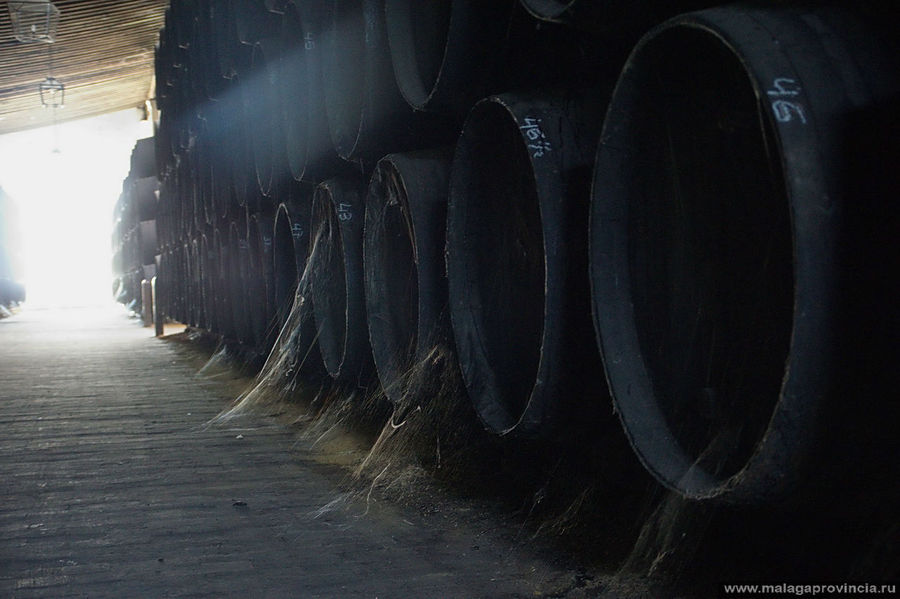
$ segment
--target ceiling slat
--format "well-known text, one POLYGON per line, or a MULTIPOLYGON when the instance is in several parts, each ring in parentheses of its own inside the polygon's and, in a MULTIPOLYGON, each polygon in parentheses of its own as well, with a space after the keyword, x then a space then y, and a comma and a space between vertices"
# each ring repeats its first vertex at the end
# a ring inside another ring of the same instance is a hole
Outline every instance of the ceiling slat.
MULTIPOLYGON (((164 13, 169 0, 52 0, 61 13, 56 41, 52 46, 52 75, 65 85, 65 108, 55 111, 56 122, 61 122, 103 114, 142 105, 150 92, 153 73, 153 49, 164 21, 164 13)), ((0 7, 0 134, 49 125, 54 121, 54 112, 41 106, 37 85, 49 75, 48 44, 17 42, 13 36, 6 5, 0 7)))

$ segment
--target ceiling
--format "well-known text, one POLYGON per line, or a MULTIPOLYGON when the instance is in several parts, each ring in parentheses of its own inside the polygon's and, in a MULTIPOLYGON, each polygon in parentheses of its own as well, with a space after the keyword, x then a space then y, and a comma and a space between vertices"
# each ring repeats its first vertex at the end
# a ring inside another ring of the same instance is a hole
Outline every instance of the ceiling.
POLYGON ((14 39, 7 3, 0 6, 0 135, 53 124, 55 115, 57 122, 79 119, 142 106, 153 94, 153 74, 154 46, 157 42, 168 0, 51 0, 61 13, 55 43, 21 42, 14 39), (65 85, 65 106, 57 110, 42 107, 38 86, 50 74, 65 85), (52 73, 48 72, 49 66, 52 51, 52 73))

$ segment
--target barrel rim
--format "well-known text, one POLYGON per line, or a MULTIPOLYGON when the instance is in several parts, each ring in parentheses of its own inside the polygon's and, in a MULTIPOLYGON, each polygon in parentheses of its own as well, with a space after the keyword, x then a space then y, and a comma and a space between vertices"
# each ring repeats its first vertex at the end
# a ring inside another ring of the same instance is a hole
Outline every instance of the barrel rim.
POLYGON ((548 243, 555 227, 566 226, 565 202, 558 201, 565 188, 566 163, 577 156, 575 137, 557 97, 549 94, 525 94, 507 93, 487 97, 477 103, 468 115, 454 153, 448 200, 447 259, 448 282, 450 287, 450 315, 464 382, 479 418, 487 429, 500 435, 513 434, 523 437, 549 436, 562 412, 561 405, 567 398, 561 396, 562 385, 559 364, 564 358, 566 270, 569 254, 565 243, 548 243), (526 175, 534 189, 539 211, 543 267, 543 285, 540 332, 540 345, 531 386, 520 413, 510 414, 491 371, 475 377, 469 360, 471 341, 466 340, 464 332, 477 331, 480 327, 471 313, 473 309, 471 290, 466 288, 469 268, 455 258, 457 244, 466 249, 470 245, 452 223, 454 218, 465 220, 465 202, 459 199, 462 174, 461 163, 467 150, 466 136, 475 118, 482 118, 485 110, 502 112, 521 136, 529 171, 526 175), (542 129, 550 145, 544 150, 529 148, 528 123, 541 122, 545 119, 552 123, 542 129), (484 379, 475 386, 475 378, 484 379))
MULTIPOLYGON (((620 209, 600 208, 601 203, 627 203, 622 165, 630 150, 622 141, 624 126, 615 119, 630 112, 621 106, 623 96, 628 94, 629 75, 644 49, 662 34, 682 27, 703 32, 717 40, 739 60, 762 106, 768 101, 767 93, 780 75, 801 82, 816 76, 816 72, 802 72, 770 29, 774 22, 797 15, 792 11, 738 9, 726 7, 679 15, 648 32, 632 51, 612 97, 597 154, 592 192, 591 245, 592 302, 595 330, 615 408, 631 444, 643 465, 662 485, 692 499, 715 499, 735 503, 768 503, 782 500, 799 481, 801 468, 818 434, 819 411, 829 385, 829 367, 833 348, 829 346, 833 309, 834 274, 813 266, 834 256, 835 211, 830 205, 835 195, 822 178, 813 176, 819 160, 821 135, 815 119, 828 120, 802 92, 797 99, 810 122, 776 118, 773 112, 760 109, 774 131, 789 208, 792 250, 793 306, 790 339, 781 386, 768 427, 741 470, 722 480, 692 464, 658 413, 647 424, 640 422, 654 412, 652 382, 637 344, 635 326, 627 292, 631 285, 626 260, 617 265, 611 258, 627 234, 620 209), (601 173, 603 164, 611 169, 606 179, 601 173), (636 428, 650 434, 640 439, 636 428)), ((837 81, 828 81, 827 93, 841 92, 837 81)))

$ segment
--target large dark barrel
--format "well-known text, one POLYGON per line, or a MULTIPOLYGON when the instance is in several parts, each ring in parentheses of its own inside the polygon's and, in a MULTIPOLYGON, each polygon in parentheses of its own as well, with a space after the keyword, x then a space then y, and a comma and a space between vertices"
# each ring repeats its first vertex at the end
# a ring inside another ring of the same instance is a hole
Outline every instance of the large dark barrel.
POLYGON ((437 342, 449 340, 449 321, 447 311, 447 286, 443 257, 451 149, 388 155, 377 164, 369 184, 366 199, 364 251, 367 321, 374 360, 381 385, 388 399, 397 403, 403 396, 408 373, 437 342))
POLYGON ((141 265, 155 264, 155 257, 158 251, 157 222, 154 218, 153 220, 140 221, 137 229, 139 242, 138 242, 140 261, 141 265))
POLYGON ((252 107, 254 100, 253 92, 248 82, 242 76, 234 75, 231 80, 228 93, 225 100, 226 104, 219 109, 227 109, 227 117, 223 120, 224 130, 223 140, 227 147, 227 154, 230 159, 230 172, 234 196, 239 206, 246 205, 248 196, 260 193, 255 174, 254 157, 250 132, 253 110, 247 110, 248 105, 252 107))
POLYGON ((234 134, 234 125, 230 122, 236 118, 233 107, 238 103, 234 97, 223 97, 221 100, 205 104, 202 111, 204 122, 201 136, 196 142, 198 160, 196 176, 199 180, 201 192, 204 196, 202 204, 204 208, 204 222, 208 225, 213 225, 220 219, 236 213, 237 203, 232 180, 233 157, 231 150, 235 142, 227 136, 234 134))
POLYGON ((157 177, 155 146, 154 138, 150 137, 137 140, 132 150, 130 161, 129 176, 133 178, 157 177))
POLYGON ((218 269, 210 273, 216 276, 214 284, 216 291, 213 302, 216 316, 215 320, 218 326, 215 332, 227 339, 236 339, 237 335, 231 303, 230 251, 228 245, 228 228, 221 230, 217 228, 213 232, 213 250, 216 254, 218 269))
POLYGON ((193 186, 195 197, 195 211, 194 216, 195 230, 200 231, 212 223, 214 209, 213 205, 212 176, 209 136, 207 134, 206 125, 204 122, 203 134, 196 137, 195 144, 192 149, 193 179, 193 186))
POLYGON ((634 17, 637 12, 652 12, 654 2, 615 2, 600 0, 521 0, 522 4, 530 14, 542 20, 569 25, 581 28, 586 28, 596 31, 607 32, 623 25, 623 21, 626 16, 634 17))
MULTIPOLYGON (((230 1, 214 0, 210 6, 210 23, 212 38, 211 43, 215 44, 215 56, 218 62, 219 74, 224 78, 229 79, 246 68, 250 59, 250 51, 249 47, 241 43, 238 34, 235 11, 230 1)), ((223 99, 227 95, 224 88, 219 97, 223 99)))
POLYGON ((204 186, 209 180, 200 174, 206 165, 200 143, 202 128, 198 128, 197 133, 191 133, 192 137, 195 141, 189 151, 185 152, 182 158, 187 164, 186 172, 187 176, 183 183, 181 193, 190 198, 189 202, 191 217, 190 222, 186 223, 185 236, 193 238, 198 231, 206 225, 205 191, 204 186))
POLYGON ((220 45, 216 43, 217 28, 214 22, 216 5, 221 3, 214 0, 205 0, 198 3, 194 28, 194 36, 192 40, 192 53, 197 53, 200 58, 199 63, 200 71, 197 76, 203 96, 210 100, 218 100, 226 89, 226 82, 221 73, 219 51, 220 45))
POLYGON ((137 222, 156 219, 158 204, 158 196, 159 182, 155 176, 148 176, 148 177, 136 179, 130 179, 126 181, 127 192, 130 196, 131 205, 130 209, 133 220, 128 224, 133 224, 137 222))
POLYGON ((273 288, 275 309, 280 329, 286 321, 294 302, 294 298, 300 278, 305 271, 310 244, 310 224, 312 193, 311 188, 297 186, 289 197, 279 206, 274 219, 273 246, 273 288))
POLYGON ((159 282, 163 287, 162 292, 160 295, 163 311, 168 317, 175 317, 174 306, 172 299, 174 291, 173 287, 175 274, 172 261, 173 254, 171 249, 165 251, 160 255, 159 266, 159 282))
POLYGON ((156 162, 159 168, 159 176, 162 180, 166 171, 174 169, 175 160, 172 147, 173 146, 174 128, 174 119, 166 108, 165 112, 161 112, 154 137, 155 153, 156 162))
POLYGON ((230 7, 232 11, 234 20, 234 30, 240 43, 251 46, 278 29, 278 24, 280 16, 268 10, 263 0, 230 0, 230 7))
POLYGON ((203 328, 207 327, 203 300, 202 285, 205 274, 203 264, 199 237, 191 240, 188 247, 189 251, 186 257, 188 262, 188 282, 189 324, 195 327, 203 328))
POLYGON ((206 82, 207 66, 214 64, 215 68, 215 74, 218 75, 218 64, 208 59, 208 54, 212 47, 211 41, 207 40, 201 23, 204 18, 205 7, 196 1, 191 11, 190 38, 186 64, 189 74, 189 83, 192 95, 198 105, 210 99, 207 93, 206 82))
MULTIPOLYGON (((114 211, 115 224, 113 241, 114 259, 114 273, 118 283, 115 290, 117 300, 139 311, 143 297, 141 293, 141 281, 155 270, 156 258, 160 247, 157 232, 157 216, 159 212, 158 190, 159 184, 155 175, 140 177, 136 175, 154 170, 141 162, 152 161, 153 153, 152 140, 140 140, 131 156, 133 164, 140 147, 145 151, 142 161, 139 157, 135 168, 123 182, 122 191, 114 211)), ((0 273, 0 278, 10 276, 0 273)))
POLYGON ((308 222, 306 227, 302 224, 292 222, 291 210, 286 204, 282 203, 276 212, 273 234, 273 261, 274 297, 279 328, 283 326, 292 308, 301 270, 301 263, 305 268, 305 259, 308 249, 308 222), (298 249, 302 245, 302 252, 298 249))
POLYGON ((182 323, 188 323, 190 317, 188 311, 187 288, 188 284, 187 255, 187 247, 186 243, 182 243, 175 246, 173 254, 174 269, 173 274, 174 283, 171 289, 175 292, 172 294, 173 312, 175 319, 182 323))
POLYGON ((848 14, 824 10, 721 8, 680 16, 649 32, 631 54, 612 98, 596 160, 591 223, 591 273, 595 324, 618 414, 634 448, 647 469, 666 486, 690 498, 719 498, 736 502, 763 502, 784 497, 803 476, 804 464, 821 430, 822 406, 829 392, 833 363, 836 299, 836 241, 842 213, 838 137, 847 114, 883 97, 896 79, 875 39, 848 14))
POLYGON ((286 158, 282 116, 282 102, 292 103, 294 99, 287 96, 282 82, 280 65, 282 48, 280 39, 273 37, 267 37, 256 43, 253 47, 250 76, 243 79, 247 132, 250 137, 257 183, 262 194, 267 196, 273 194, 277 185, 290 175, 286 158))
POLYGON ((453 158, 447 221, 447 262, 452 326, 465 386, 484 425, 493 432, 535 436, 550 433, 561 417, 570 417, 568 401, 575 396, 584 398, 588 378, 579 366, 590 355, 594 340, 583 340, 583 331, 590 329, 586 272, 587 208, 591 149, 598 129, 583 119, 573 102, 550 98, 503 95, 484 99, 475 106, 466 121, 453 158), (578 390, 570 387, 577 380, 578 390))
POLYGON ((253 335, 253 343, 258 350, 267 352, 271 347, 277 334, 274 323, 274 292, 273 255, 272 250, 273 218, 265 213, 260 213, 248 217, 248 248, 245 281, 248 294, 248 309, 251 320, 253 335))
POLYGON ((386 0, 385 5, 386 25, 393 67, 399 89, 409 104, 416 109, 442 112, 462 118, 476 100, 487 95, 488 86, 498 77, 496 69, 502 57, 502 48, 509 22, 513 0, 487 2, 476 0, 435 0, 424 2, 417 0, 386 0))
POLYGON ((289 350, 298 369, 306 375, 317 378, 326 375, 317 342, 317 334, 310 291, 312 277, 307 265, 310 250, 311 208, 313 188, 309 186, 295 186, 286 200, 279 207, 275 217, 273 243, 274 289, 278 330, 291 337, 281 337, 289 342, 289 350), (300 300, 295 304, 296 296, 300 300), (287 324, 288 329, 282 332, 287 324))
POLYGON ((200 239, 200 257, 203 276, 201 282, 201 293, 205 323, 204 327, 210 331, 221 334, 221 325, 219 321, 219 315, 216 303, 217 297, 220 293, 218 286, 219 272, 219 260, 218 253, 215 249, 214 233, 210 231, 204 233, 200 239))
POLYGON ((311 222, 312 234, 309 262, 310 292, 318 335, 318 346, 327 371, 332 378, 347 384, 365 386, 371 377, 372 361, 366 326, 363 267, 363 228, 365 215, 364 186, 360 179, 328 179, 316 188, 313 199, 311 222))
POLYGON ((716 4, 709 0, 643 0, 632 2, 617 2, 605 0, 520 0, 522 5, 530 14, 539 19, 603 36, 607 43, 633 43, 650 28, 667 18, 689 10, 693 10, 716 4))
POLYGON ((155 175, 139 178, 127 178, 123 185, 123 200, 125 204, 122 215, 122 225, 126 231, 133 231, 129 241, 134 244, 129 253, 129 257, 133 263, 127 266, 134 268, 144 265, 154 264, 159 245, 156 220, 159 206, 159 183, 155 175))
POLYGON ((206 167, 209 171, 209 190, 211 197, 209 203, 210 220, 214 222, 238 216, 241 212, 240 208, 249 192, 255 190, 256 186, 252 180, 249 145, 246 137, 245 118, 238 87, 240 80, 235 77, 229 84, 228 92, 218 101, 207 104, 204 108, 206 123, 206 137, 201 142, 205 149, 204 154, 209 163, 206 167))
POLYGON ((279 15, 283 15, 288 10, 288 6, 294 3, 295 0, 264 0, 264 4, 269 11, 279 15))
POLYGON ((283 51, 280 70, 283 99, 280 105, 284 131, 283 138, 287 162, 294 179, 316 183, 331 175, 338 158, 330 137, 323 93, 323 82, 321 73, 322 39, 321 32, 327 11, 323 3, 296 0, 287 4, 282 21, 281 40, 283 51))
POLYGON ((194 223, 192 182, 189 160, 185 155, 177 159, 177 166, 173 178, 172 196, 177 208, 177 213, 175 217, 176 233, 176 239, 183 241, 189 235, 194 223))
MULTIPOLYGON (((180 283, 179 298, 181 305, 181 315, 179 319, 182 323, 192 326, 196 326, 192 310, 193 306, 191 293, 193 284, 191 266, 192 266, 191 255, 192 248, 190 239, 185 239, 181 247, 182 251, 180 258, 180 275, 181 279, 180 283)), ((137 281, 140 285, 140 277, 137 281)))
POLYGON ((167 317, 173 316, 172 305, 169 297, 170 293, 166 286, 171 280, 171 268, 170 259, 171 255, 168 250, 164 250, 160 255, 157 264, 158 275, 157 276, 157 299, 158 309, 167 317))
POLYGON ((390 61, 390 54, 386 37, 383 4, 378 0, 332 0, 323 34, 322 71, 324 96, 331 139, 337 154, 346 159, 378 160, 386 147, 396 147, 398 140, 409 141, 412 114, 397 87, 390 61))
POLYGON ((233 329, 236 340, 243 344, 252 345, 254 340, 252 324, 248 308, 248 291, 246 283, 246 272, 248 261, 249 245, 247 239, 246 220, 238 221, 232 220, 229 225, 228 232, 226 258, 223 262, 227 287, 229 291, 228 300, 231 310, 233 329))

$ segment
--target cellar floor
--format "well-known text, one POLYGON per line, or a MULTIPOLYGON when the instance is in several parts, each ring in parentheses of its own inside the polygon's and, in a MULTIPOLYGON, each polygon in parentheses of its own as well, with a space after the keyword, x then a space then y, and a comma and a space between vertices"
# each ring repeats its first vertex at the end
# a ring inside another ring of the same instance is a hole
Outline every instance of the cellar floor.
POLYGON ((387 501, 348 484, 347 468, 323 458, 312 443, 298 443, 296 432, 281 419, 257 413, 216 419, 232 402, 234 382, 197 374, 198 368, 178 342, 156 337, 120 308, 22 311, 0 323, 0 597, 569 597, 597 591, 599 581, 537 545, 532 537, 499 514, 467 504, 450 507, 444 500, 417 504, 387 501))

